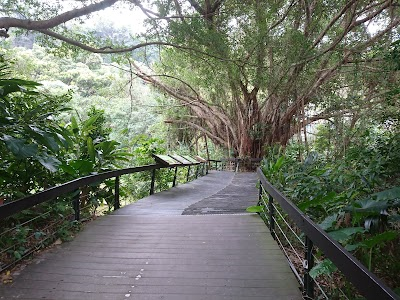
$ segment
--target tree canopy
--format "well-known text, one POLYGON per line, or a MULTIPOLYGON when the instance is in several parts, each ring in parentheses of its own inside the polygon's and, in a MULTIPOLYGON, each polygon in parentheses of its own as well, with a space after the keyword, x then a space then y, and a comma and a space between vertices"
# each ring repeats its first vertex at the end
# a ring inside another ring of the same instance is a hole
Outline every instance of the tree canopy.
POLYGON ((158 46, 160 59, 157 64, 145 67, 131 60, 132 71, 138 76, 174 98, 186 108, 188 112, 168 121, 178 124, 185 124, 201 131, 216 143, 231 149, 239 156, 262 156, 263 146, 278 143, 284 145, 296 134, 300 135, 304 127, 318 119, 327 119, 339 114, 356 119, 367 110, 386 105, 391 105, 398 100, 398 69, 390 58, 398 52, 398 26, 400 22, 399 3, 395 1, 363 1, 359 0, 343 1, 302 1, 176 0, 139 1, 135 0, 72 1, 73 9, 67 10, 58 3, 50 4, 31 0, 31 9, 17 1, 4 1, 3 14, 8 16, 0 18, 0 26, 3 36, 7 37, 9 28, 32 30, 79 48, 96 53, 119 53, 130 52, 150 46, 158 46), (137 40, 123 44, 97 38, 74 31, 68 26, 68 22, 121 3, 126 3, 139 8, 147 17, 147 32, 137 40))

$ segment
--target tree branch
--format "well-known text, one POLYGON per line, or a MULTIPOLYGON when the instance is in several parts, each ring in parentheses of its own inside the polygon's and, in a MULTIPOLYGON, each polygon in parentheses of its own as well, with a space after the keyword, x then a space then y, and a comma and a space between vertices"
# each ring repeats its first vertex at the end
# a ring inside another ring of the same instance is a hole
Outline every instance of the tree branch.
POLYGON ((47 20, 34 21, 27 19, 22 19, 7 17, 0 18, 0 28, 12 28, 12 27, 38 31, 53 28, 57 26, 73 19, 81 17, 92 13, 98 11, 102 10, 113 5, 120 0, 103 0, 103 1, 85 6, 81 8, 71 10, 56 16, 47 20))
POLYGON ((194 0, 188 0, 189 2, 196 11, 200 14, 204 16, 205 12, 203 8, 194 0))
POLYGON ((192 122, 181 120, 168 120, 169 123, 173 123, 184 124, 194 128, 202 132, 208 136, 210 138, 219 142, 220 144, 225 145, 226 145, 226 141, 221 138, 213 134, 209 131, 199 125, 192 122))
POLYGON ((233 60, 207 53, 198 49, 166 42, 159 41, 149 42, 140 43, 129 47, 121 48, 113 48, 112 46, 108 46, 100 48, 93 47, 58 33, 47 29, 41 30, 35 30, 37 31, 57 39, 74 46, 78 47, 82 49, 93 53, 106 54, 113 54, 130 52, 143 47, 159 45, 157 46, 167 46, 183 50, 191 51, 210 57, 223 61, 235 61, 233 60))
POLYGON ((316 47, 321 41, 326 34, 338 20, 356 1, 357 3, 357 0, 354 0, 350 1, 340 10, 338 14, 336 14, 334 18, 332 18, 328 25, 325 28, 320 34, 314 42, 312 46, 312 48, 316 47))

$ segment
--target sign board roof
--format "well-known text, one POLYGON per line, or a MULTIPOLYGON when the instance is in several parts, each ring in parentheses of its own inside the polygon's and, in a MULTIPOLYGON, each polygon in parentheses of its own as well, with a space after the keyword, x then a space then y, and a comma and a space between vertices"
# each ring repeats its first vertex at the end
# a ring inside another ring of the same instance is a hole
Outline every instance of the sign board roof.
POLYGON ((199 156, 195 156, 195 159, 200 162, 203 163, 207 162, 208 161, 203 158, 199 156))
POLYGON ((178 161, 171 157, 167 155, 153 155, 153 156, 158 163, 169 166, 177 165, 181 165, 181 162, 178 161))
POLYGON ((175 154, 173 155, 168 155, 170 156, 176 160, 183 164, 193 164, 193 163, 180 155, 175 154))
POLYGON ((192 157, 188 155, 184 155, 181 157, 183 157, 192 163, 194 163, 198 164, 199 162, 195 159, 192 157))

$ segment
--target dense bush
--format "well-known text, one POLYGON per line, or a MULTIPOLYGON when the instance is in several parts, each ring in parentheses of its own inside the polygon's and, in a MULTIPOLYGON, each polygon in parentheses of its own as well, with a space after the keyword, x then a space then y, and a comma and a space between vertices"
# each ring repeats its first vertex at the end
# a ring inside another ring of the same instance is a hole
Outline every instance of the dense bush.
POLYGON ((299 145, 293 144, 284 149, 279 147, 269 149, 268 155, 264 160, 262 168, 268 179, 334 238, 341 243, 367 266, 371 270, 385 279, 392 288, 400 287, 399 264, 400 246, 399 240, 400 232, 400 142, 399 136, 400 130, 399 123, 394 119, 383 123, 368 126, 361 135, 357 135, 348 146, 345 153, 337 148, 328 148, 327 130, 320 130, 317 134, 317 139, 313 145, 318 147, 319 152, 311 151, 304 160, 299 159, 299 145))

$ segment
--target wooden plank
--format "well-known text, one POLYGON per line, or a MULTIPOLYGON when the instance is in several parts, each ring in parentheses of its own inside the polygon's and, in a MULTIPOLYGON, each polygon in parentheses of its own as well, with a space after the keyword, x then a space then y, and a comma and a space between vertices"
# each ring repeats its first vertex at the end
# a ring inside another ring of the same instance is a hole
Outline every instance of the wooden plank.
MULTIPOLYGON (((271 237, 263 221, 256 214, 194 215, 181 215, 187 197, 186 207, 198 202, 209 204, 223 195, 229 195, 224 189, 235 188, 236 182, 232 173, 225 174, 226 184, 215 184, 213 192, 209 192, 219 172, 214 172, 210 180, 200 179, 190 184, 178 186, 174 195, 179 203, 179 209, 174 210, 174 214, 169 214, 165 206, 161 205, 156 213, 145 206, 157 207, 157 199, 164 202, 163 193, 151 196, 147 200, 114 214, 99 218, 91 223, 72 241, 61 245, 39 256, 16 277, 11 285, 0 286, 0 299, 55 299, 59 300, 80 299, 84 300, 97 299, 134 299, 142 300, 165 299, 215 300, 270 299, 302 299, 298 284, 277 244, 271 237), (188 189, 196 193, 205 194, 199 199, 186 193, 188 189)), ((241 202, 243 198, 229 194, 230 200, 241 202)), ((165 196, 170 202, 175 200, 166 192, 165 196)))

